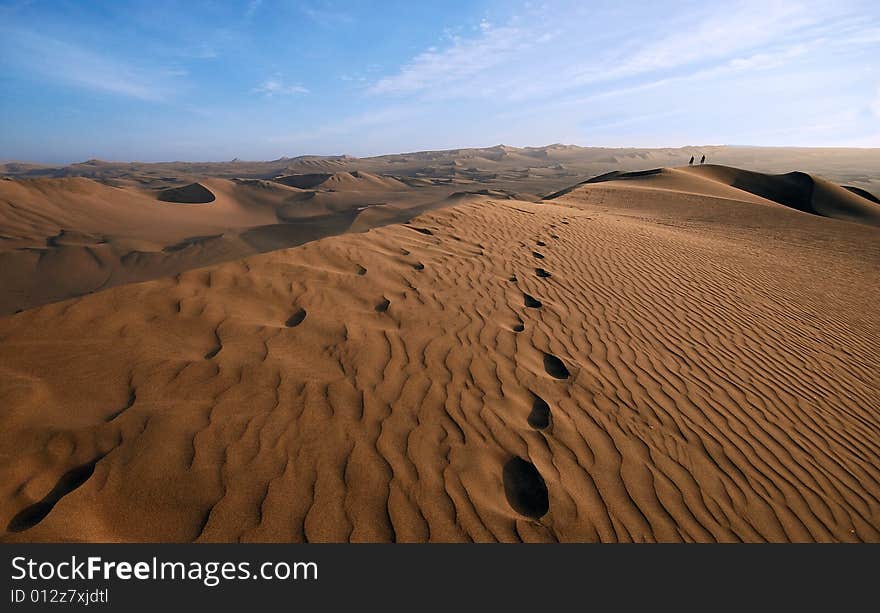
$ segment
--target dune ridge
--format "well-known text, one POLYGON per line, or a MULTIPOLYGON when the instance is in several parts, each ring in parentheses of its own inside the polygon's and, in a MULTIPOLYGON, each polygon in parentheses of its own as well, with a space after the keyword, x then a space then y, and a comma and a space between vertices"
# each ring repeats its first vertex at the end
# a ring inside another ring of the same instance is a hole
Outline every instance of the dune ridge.
POLYGON ((590 179, 547 195, 545 199, 552 200, 590 189, 594 186, 660 190, 730 199, 736 201, 775 203, 806 213, 871 225, 880 226, 880 206, 869 192, 860 193, 855 189, 838 186, 822 178, 799 172, 773 175, 718 165, 701 165, 667 169, 656 169, 628 172, 613 171, 590 179))

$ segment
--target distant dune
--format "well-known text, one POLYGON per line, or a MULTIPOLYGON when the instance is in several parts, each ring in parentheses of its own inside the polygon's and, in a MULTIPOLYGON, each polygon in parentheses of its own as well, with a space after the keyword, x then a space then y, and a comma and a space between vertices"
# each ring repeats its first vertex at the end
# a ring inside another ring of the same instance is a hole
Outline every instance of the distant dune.
POLYGON ((871 225, 880 226, 880 205, 870 193, 841 187, 821 178, 797 171, 781 175, 771 175, 716 165, 702 165, 670 169, 655 169, 633 172, 613 172, 589 179, 579 184, 551 194, 546 198, 554 199, 586 189, 590 186, 619 187, 630 189, 642 189, 663 190, 759 203, 775 203, 808 213, 871 225))
POLYGON ((360 172, 328 174, 310 188, 300 189, 272 180, 206 178, 181 186, 155 190, 129 180, 115 181, 116 186, 85 177, 36 178, 0 180, 0 315, 119 285, 172 275, 190 269, 302 243, 351 230, 362 231, 378 225, 403 221, 433 206, 443 206, 452 186, 429 190, 414 189, 394 179, 360 172))
POLYGON ((208 189, 200 183, 194 183, 181 187, 171 188, 161 191, 157 196, 160 201, 171 202, 190 204, 203 204, 213 202, 215 198, 214 194, 208 189))
POLYGON ((290 186, 302 189, 317 189, 363 191, 367 190, 390 191, 407 189, 407 185, 393 178, 382 177, 361 171, 351 172, 323 173, 294 174, 275 177, 274 181, 290 186))
POLYGON ((861 193, 850 191, 819 177, 815 177, 802 172, 793 172, 782 175, 770 175, 721 166, 707 166, 692 167, 689 172, 717 181, 798 210, 823 216, 880 226, 880 205, 865 192, 861 193))
POLYGON ((265 161, 126 163, 95 160, 66 166, 51 166, 18 162, 0 163, 0 176, 29 177, 54 177, 81 176, 118 185, 157 189, 187 185, 207 177, 261 179, 269 180, 292 175, 322 175, 366 173, 385 177, 392 176, 409 184, 433 185, 438 182, 479 183, 484 187, 534 194, 547 194, 589 177, 613 171, 628 171, 685 165, 691 156, 706 156, 708 163, 744 168, 764 173, 777 174, 798 171, 819 175, 833 182, 866 190, 875 195, 880 194, 880 149, 705 146, 651 149, 584 147, 555 144, 543 147, 519 147, 504 146, 414 152, 365 158, 308 155, 265 161))
POLYGON ((846 189, 852 192, 877 204, 880 204, 880 198, 871 193, 864 189, 852 186, 842 186, 846 189))
POLYGON ((298 174, 281 176, 274 178, 276 182, 301 189, 314 189, 334 175, 327 173, 308 173, 306 174, 298 174))
MULTIPOLYGON (((654 164, 667 153, 605 150, 588 154, 642 162, 571 177, 581 149, 555 146, 406 154, 382 160, 386 173, 352 167, 359 159, 272 161, 271 177, 181 177, 180 185, 154 184, 142 174, 0 181, 0 226, 5 302, 33 308, 0 318, 0 521, 3 541, 396 541, 781 542, 880 541, 880 315, 876 307, 880 246, 876 201, 814 174, 766 167, 767 173, 714 165, 654 164), (161 202, 156 194, 196 182, 216 198, 206 207, 161 202), (136 284, 135 270, 149 270, 153 280, 136 284), (100 289, 88 295, 41 306, 35 304, 100 289), (321 174, 321 181, 286 178, 321 174)), ((877 176, 865 173, 860 185, 873 185, 877 176)))

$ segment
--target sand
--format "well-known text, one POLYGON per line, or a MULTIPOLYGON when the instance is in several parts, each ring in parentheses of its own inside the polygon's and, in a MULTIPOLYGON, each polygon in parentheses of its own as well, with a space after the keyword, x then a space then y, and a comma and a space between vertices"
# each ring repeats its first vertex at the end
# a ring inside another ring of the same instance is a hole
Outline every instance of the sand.
POLYGON ((0 316, 119 285, 172 275, 186 270, 303 243, 317 238, 404 220, 430 207, 443 205, 451 189, 415 190, 393 179, 344 173, 345 177, 329 174, 322 184, 306 191, 270 180, 202 178, 199 182, 157 190, 129 185, 114 186, 86 177, 0 179, 0 312, 0 316))
MULTIPOLYGON (((747 167, 752 171, 787 174, 788 179, 770 180, 786 202, 813 201, 821 210, 823 198, 810 195, 834 189, 833 201, 843 201, 840 186, 846 187, 857 210, 866 199, 876 204, 880 188, 880 150, 731 147, 708 146, 671 149, 624 149, 588 148, 559 144, 542 147, 500 147, 407 153, 368 158, 305 156, 262 162, 233 161, 214 163, 118 163, 95 160, 59 167, 12 162, 0 165, 0 316, 119 285, 164 277, 192 269, 300 244, 323 237, 405 221, 422 212, 449 204, 448 198, 478 195, 534 201, 596 175, 685 165, 690 157, 706 155, 710 163, 747 167), (80 236, 80 241, 56 240, 61 233, 80 236)), ((763 190, 761 176, 747 176, 735 188, 748 184, 763 190)), ((720 172, 715 165, 691 168, 695 172, 720 172)), ((730 185, 737 177, 705 177, 730 185)), ((744 197, 742 189, 733 189, 734 197, 744 197)))
MULTIPOLYGON (((357 230, 33 308, 0 319, 0 518, 3 541, 368 541, 643 542, 880 541, 880 316, 875 309, 880 240, 875 221, 880 204, 815 176, 772 177, 721 167, 680 167, 580 184, 552 198, 534 201, 463 193, 437 201, 408 221, 357 230), (808 199, 776 202, 792 185, 808 199)), ((57 247, 95 248, 96 230, 84 226, 56 235, 57 247)), ((186 212, 229 206, 217 178, 199 180, 218 197, 207 204, 175 204, 186 212)))
POLYGON ((0 163, 0 175, 20 178, 85 177, 119 187, 159 190, 184 186, 208 177, 229 179, 290 180, 283 177, 296 177, 295 182, 312 175, 307 185, 313 187, 335 175, 365 175, 366 181, 345 179, 345 183, 360 183, 363 189, 373 176, 383 183, 390 177, 412 187, 425 187, 454 184, 463 189, 496 188, 531 196, 541 196, 604 173, 686 165, 692 155, 698 160, 705 154, 707 162, 774 174, 796 171, 819 175, 833 182, 880 194, 880 149, 713 146, 649 149, 585 147, 556 144, 542 147, 514 147, 502 145, 479 149, 471 148, 406 153, 364 158, 348 156, 302 156, 263 161, 128 163, 93 160, 67 166, 47 166, 16 162, 0 163))

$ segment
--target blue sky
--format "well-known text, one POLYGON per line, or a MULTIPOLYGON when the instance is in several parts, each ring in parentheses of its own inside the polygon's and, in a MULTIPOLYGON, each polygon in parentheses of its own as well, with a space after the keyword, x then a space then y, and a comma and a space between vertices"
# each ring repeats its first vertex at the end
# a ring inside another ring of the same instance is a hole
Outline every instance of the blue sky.
POLYGON ((191 160, 266 159, 310 153, 365 155, 467 146, 570 144, 643 147, 718 144, 880 147, 880 4, 876 0, 675 2, 358 1, 232 0, 0 1, 0 158, 57 163, 97 158, 113 160, 191 160))

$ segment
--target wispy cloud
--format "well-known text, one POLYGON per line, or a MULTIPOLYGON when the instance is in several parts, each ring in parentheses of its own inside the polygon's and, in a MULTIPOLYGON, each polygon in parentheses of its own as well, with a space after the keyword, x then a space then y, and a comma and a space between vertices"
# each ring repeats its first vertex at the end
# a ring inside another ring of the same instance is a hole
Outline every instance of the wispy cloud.
MULTIPOLYGON (((588 13, 571 6, 565 8, 544 5, 523 16, 514 16, 501 27, 482 19, 474 28, 470 37, 452 34, 442 48, 430 48, 415 56, 396 71, 374 82, 367 90, 374 95, 413 96, 432 98, 475 98, 498 97, 511 100, 522 100, 590 87, 614 87, 613 83, 672 75, 681 70, 702 70, 743 58, 739 69, 747 68, 746 62, 753 62, 756 68, 764 62, 762 54, 790 41, 821 34, 822 23, 835 23, 827 18, 828 8, 785 0, 742 0, 721 10, 711 6, 697 6, 678 15, 657 35, 655 30, 631 31, 625 27, 602 30, 599 24, 616 20, 616 13, 603 14, 601 7, 588 13)), ((872 31, 859 31, 859 35, 871 42, 872 31)))
POLYGON ((147 67, 134 65, 97 52, 75 43, 43 35, 29 30, 0 28, 0 36, 5 42, 0 44, 0 53, 5 61, 17 68, 39 77, 53 82, 106 93, 151 101, 161 101, 169 98, 180 84, 175 80, 187 74, 184 70, 174 67, 147 67))
POLYGON ((259 10, 262 4, 263 0, 249 0, 246 7, 245 12, 245 17, 250 18, 259 10))
POLYGON ((252 90, 255 93, 259 93, 269 97, 285 95, 289 95, 306 94, 311 92, 307 88, 299 84, 286 84, 279 75, 275 75, 267 79, 252 90))
POLYGON ((303 4, 300 8, 301 12, 314 22, 325 27, 331 27, 353 23, 354 19, 352 15, 344 11, 338 9, 329 2, 319 2, 321 3, 303 4))
POLYGON ((400 69, 397 74, 384 77, 369 88, 371 94, 406 94, 424 92, 431 89, 440 91, 450 84, 474 78, 507 61, 516 54, 532 46, 530 33, 513 26, 496 28, 487 22, 481 22, 480 35, 473 39, 453 38, 452 44, 443 49, 431 48, 418 55, 400 69))
POLYGON ((654 41, 649 41, 629 58, 611 70, 586 75, 591 79, 602 78, 609 72, 614 76, 639 74, 722 58, 767 44, 800 28, 816 23, 821 17, 810 12, 799 2, 770 0, 758 2, 740 2, 721 12, 708 12, 684 30, 674 31, 654 41))

